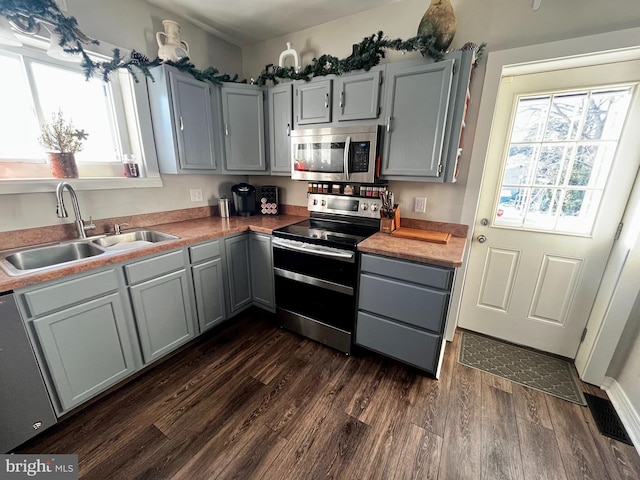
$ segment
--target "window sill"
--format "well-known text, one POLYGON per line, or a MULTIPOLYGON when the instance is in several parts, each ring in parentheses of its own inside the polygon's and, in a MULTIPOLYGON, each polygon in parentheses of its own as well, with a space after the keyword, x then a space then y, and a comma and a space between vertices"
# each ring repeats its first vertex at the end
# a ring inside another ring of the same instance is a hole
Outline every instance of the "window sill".
POLYGON ((67 181, 72 185, 75 190, 102 190, 163 187, 163 182, 160 177, 128 178, 94 178, 60 179, 51 178, 43 179, 30 179, 0 180, 0 195, 5 194, 21 194, 51 192, 55 192, 57 185, 62 181, 67 181))

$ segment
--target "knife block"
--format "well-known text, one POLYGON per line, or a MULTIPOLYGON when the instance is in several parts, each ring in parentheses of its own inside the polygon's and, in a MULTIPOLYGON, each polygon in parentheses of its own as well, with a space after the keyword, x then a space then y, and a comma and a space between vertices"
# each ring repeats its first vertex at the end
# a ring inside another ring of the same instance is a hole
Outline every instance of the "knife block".
POLYGON ((399 204, 395 209, 395 214, 393 218, 381 217, 380 224, 380 232, 390 234, 398 228, 400 227, 400 209, 399 204))

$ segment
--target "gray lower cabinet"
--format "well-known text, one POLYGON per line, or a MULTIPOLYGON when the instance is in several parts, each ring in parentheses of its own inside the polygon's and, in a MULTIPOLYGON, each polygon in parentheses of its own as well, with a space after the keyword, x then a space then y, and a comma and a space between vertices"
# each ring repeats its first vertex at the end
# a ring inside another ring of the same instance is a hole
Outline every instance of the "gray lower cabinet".
POLYGON ((16 293, 35 352, 43 368, 44 378, 53 399, 58 416, 68 411, 135 372, 140 365, 135 328, 128 313, 128 301, 117 271, 110 269, 19 290, 16 293))
POLYGON ((188 247, 189 260, 185 250, 177 250, 126 263, 115 268, 100 270, 17 290, 16 297, 58 417, 131 375, 144 365, 151 363, 195 337, 198 321, 201 333, 253 304, 271 311, 275 310, 271 237, 263 234, 244 233, 188 247))
POLYGON ((253 299, 252 295, 251 272, 251 267, 249 251, 249 236, 244 234, 224 238, 227 266, 227 275, 229 292, 230 308, 230 313, 236 313, 252 304, 253 299))
POLYGON ((202 332, 217 325, 226 319, 224 276, 223 259, 220 247, 220 239, 203 244, 189 247, 190 257, 192 265, 191 269, 193 278, 197 314, 200 330, 202 332))
POLYGON ((128 376, 136 370, 131 343, 127 331, 122 299, 118 293, 112 293, 102 298, 90 301, 33 321, 33 326, 40 342, 40 346, 50 372, 62 410, 67 411, 128 376))
POLYGON ((365 254, 361 258, 361 270, 359 282, 358 307, 355 343, 434 374, 438 372, 442 349, 445 343, 443 337, 454 274, 454 269, 365 254))
POLYGON ((145 364, 151 363, 194 337, 195 333, 190 293, 191 285, 186 271, 183 251, 181 250, 125 265, 125 270, 127 277, 132 305, 145 364))
POLYGON ((224 173, 251 173, 266 172, 267 168, 266 162, 264 122, 264 93, 262 89, 254 85, 247 85, 226 83, 222 87, 223 131, 224 136, 225 152, 224 173))
POLYGON ((293 87, 292 83, 285 83, 269 88, 268 94, 268 105, 269 111, 268 115, 270 156, 270 170, 272 175, 291 175, 291 153, 290 134, 293 127, 293 111, 292 98, 293 87))
POLYGON ((249 236, 250 260, 252 293, 254 304, 275 313, 275 296, 273 270, 273 260, 271 244, 271 236, 252 232, 249 236))

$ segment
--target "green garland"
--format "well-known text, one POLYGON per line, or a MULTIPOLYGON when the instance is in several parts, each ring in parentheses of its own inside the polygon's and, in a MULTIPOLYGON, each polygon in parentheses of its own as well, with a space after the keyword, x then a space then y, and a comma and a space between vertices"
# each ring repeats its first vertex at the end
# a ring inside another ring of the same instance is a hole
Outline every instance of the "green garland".
POLYGON ((403 52, 420 51, 423 56, 432 58, 436 61, 442 60, 446 52, 435 48, 436 38, 431 35, 419 35, 404 41, 400 39, 390 39, 384 36, 383 31, 379 32, 363 39, 359 44, 353 45, 353 52, 349 57, 342 59, 326 54, 312 60, 311 64, 298 71, 293 67, 279 67, 272 64, 267 65, 264 72, 256 79, 259 86, 265 85, 267 81, 271 81, 276 85, 280 79, 301 80, 309 80, 313 77, 333 74, 340 75, 356 70, 368 70, 377 65, 386 55, 384 51, 390 49, 403 52))
MULTIPOLYGON (((114 49, 111 61, 94 62, 83 48, 83 42, 98 45, 99 41, 85 36, 80 30, 76 19, 64 15, 53 0, 0 0, 0 14, 26 27, 33 27, 37 19, 41 19, 54 25, 61 38, 60 44, 68 53, 81 55, 83 59, 81 65, 87 79, 100 75, 107 83, 111 74, 120 69, 127 70, 135 81, 139 81, 138 72, 153 80, 150 69, 163 63, 173 66, 183 72, 191 74, 196 79, 219 84, 223 82, 240 82, 238 75, 220 74, 216 68, 209 67, 202 71, 198 69, 186 58, 176 61, 163 61, 158 58, 151 60, 134 50, 124 58, 118 48, 114 49)), ((254 83, 264 87, 269 80, 275 84, 284 79, 295 80, 309 80, 314 77, 332 74, 339 75, 356 70, 368 70, 377 65, 385 56, 385 51, 390 49, 403 52, 420 51, 423 56, 432 58, 436 61, 441 60, 446 52, 435 48, 435 38, 431 35, 419 35, 406 40, 386 38, 381 31, 364 38, 359 44, 353 45, 353 53, 343 60, 326 54, 312 60, 311 64, 298 71, 291 67, 280 67, 269 64, 254 83)), ((486 44, 477 45, 469 43, 463 49, 469 48, 475 50, 478 61, 486 44)))

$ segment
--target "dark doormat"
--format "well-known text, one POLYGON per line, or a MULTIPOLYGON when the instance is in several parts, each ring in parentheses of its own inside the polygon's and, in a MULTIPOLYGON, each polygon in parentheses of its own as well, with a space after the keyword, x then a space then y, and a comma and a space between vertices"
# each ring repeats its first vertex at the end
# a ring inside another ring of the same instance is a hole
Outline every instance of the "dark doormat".
POLYGON ((586 405, 585 400, 572 364, 566 360, 517 346, 494 339, 462 331, 458 361, 462 364, 502 377, 514 382, 580 405, 586 405))
POLYGON ((584 393, 589 408, 593 416, 597 426, 601 434, 629 445, 633 444, 610 400, 601 398, 587 393, 584 393))

